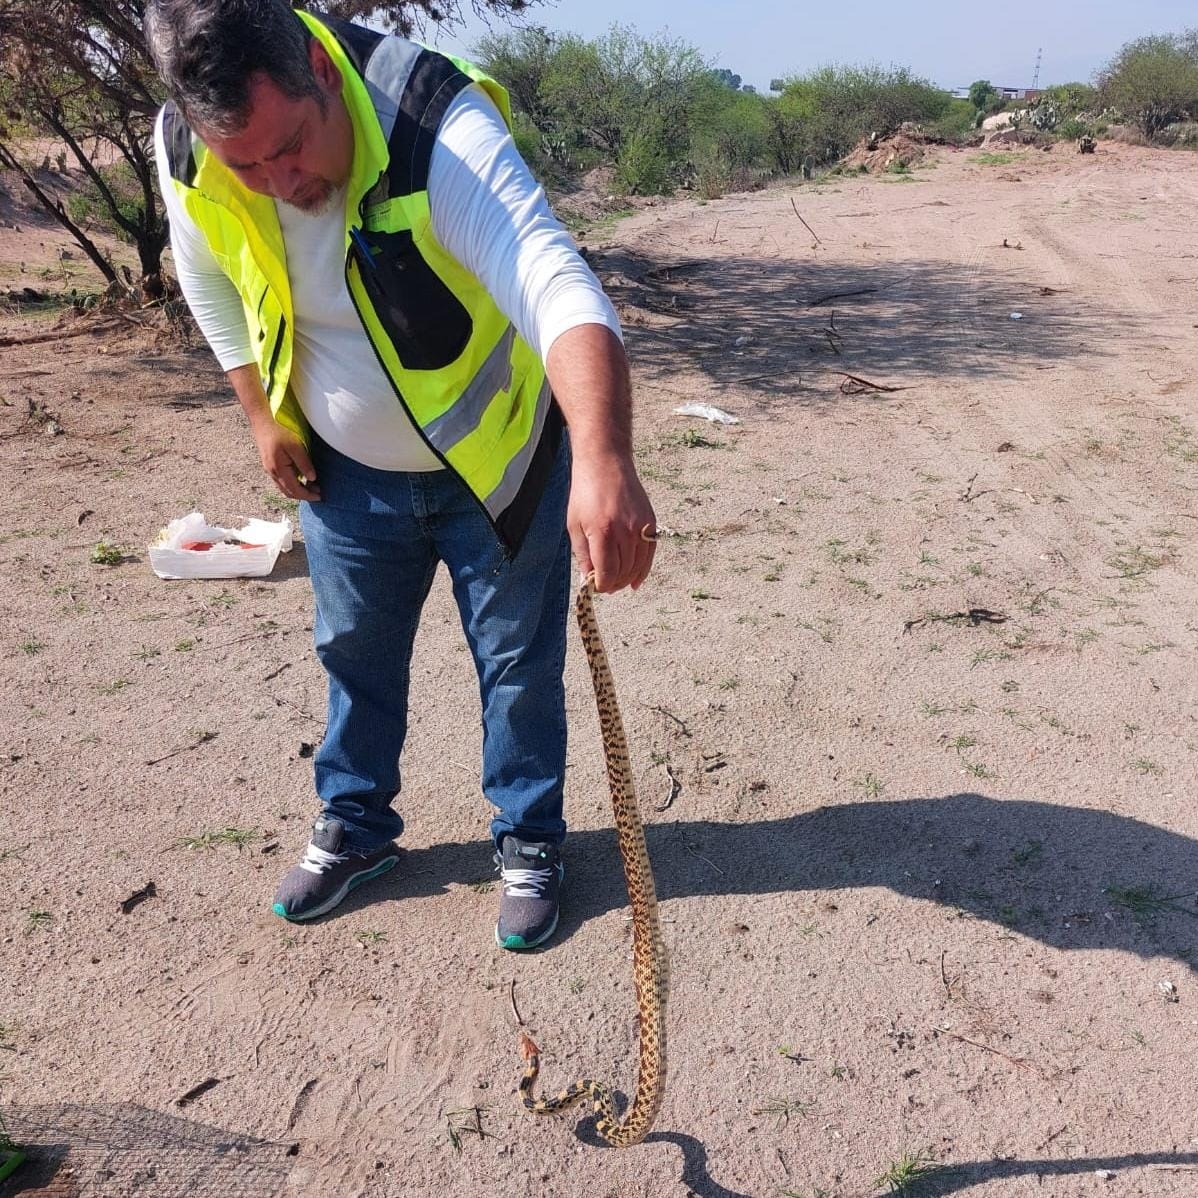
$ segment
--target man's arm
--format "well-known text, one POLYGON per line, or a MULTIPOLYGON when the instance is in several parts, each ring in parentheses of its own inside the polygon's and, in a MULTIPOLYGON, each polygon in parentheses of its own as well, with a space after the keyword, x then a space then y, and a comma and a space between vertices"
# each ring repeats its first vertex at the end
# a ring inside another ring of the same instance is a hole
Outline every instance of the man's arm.
POLYGON ((541 353, 553 391, 569 427, 574 457, 568 524, 574 552, 584 572, 596 571, 598 589, 608 592, 642 584, 652 565, 654 546, 640 535, 655 533, 654 513, 635 470, 631 442, 631 386, 616 313, 562 225, 552 216, 543 191, 521 159, 500 114, 478 86, 465 89, 452 103, 439 133, 430 168, 429 193, 434 232, 445 248, 478 277, 526 341, 541 353))
POLYGON ((631 439, 631 387, 628 364, 622 344, 606 326, 583 323, 563 333, 552 343, 547 362, 548 379, 569 426, 574 459, 568 525, 574 552, 584 574, 595 570, 597 590, 608 592, 642 585, 650 571, 656 545, 645 537, 656 534, 655 514, 635 470, 631 439))
POLYGON ((301 441, 273 420, 253 355, 240 295, 221 270, 204 238, 178 199, 169 173, 162 129, 161 113, 155 126, 155 148, 160 186, 169 223, 172 253, 179 282, 192 314, 226 374, 246 414, 263 466, 283 493, 291 499, 320 499, 312 463, 301 441), (307 487, 299 481, 300 474, 309 483, 307 487))
POLYGON ((321 497, 314 466, 302 441, 294 434, 276 422, 270 411, 269 402, 261 382, 257 365, 253 363, 228 370, 226 375, 246 414, 262 465, 283 494, 292 499, 318 501, 321 497))

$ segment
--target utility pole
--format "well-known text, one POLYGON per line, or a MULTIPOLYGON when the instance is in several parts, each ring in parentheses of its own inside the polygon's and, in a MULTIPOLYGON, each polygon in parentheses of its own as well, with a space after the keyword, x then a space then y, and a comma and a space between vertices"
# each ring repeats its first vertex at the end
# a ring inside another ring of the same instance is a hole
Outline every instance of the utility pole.
POLYGON ((1039 89, 1039 81, 1041 69, 1042 55, 1042 47, 1037 52, 1036 62, 1032 84, 1032 90, 1035 91, 1039 89))

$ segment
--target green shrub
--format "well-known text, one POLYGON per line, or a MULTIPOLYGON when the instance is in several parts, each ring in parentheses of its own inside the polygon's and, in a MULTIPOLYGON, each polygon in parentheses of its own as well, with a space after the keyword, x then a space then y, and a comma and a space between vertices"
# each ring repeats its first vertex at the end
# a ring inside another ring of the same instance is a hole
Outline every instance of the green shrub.
POLYGON ((671 179, 671 161, 664 139, 655 131, 636 132, 623 144, 616 158, 616 179, 627 193, 634 195, 654 195, 667 194, 672 190, 671 179))
MULTIPOLYGON (((80 189, 67 195, 66 208, 73 222, 85 228, 97 227, 111 234, 124 243, 131 244, 135 240, 128 231, 113 220, 109 203, 93 180, 85 179, 80 189)), ((129 164, 122 162, 96 168, 111 196, 116 200, 117 210, 127 221, 136 224, 141 215, 144 198, 139 184, 129 164)))
POLYGON ((932 123, 947 115, 952 102, 949 95, 903 68, 882 68, 876 65, 854 66, 828 66, 809 74, 788 80, 778 103, 790 124, 786 156, 799 161, 809 156, 821 164, 843 157, 861 138, 871 133, 890 134, 905 122, 932 123))
POLYGON ((1094 132, 1089 122, 1073 115, 1058 126, 1057 131, 1062 138, 1075 141, 1086 135, 1094 136, 1094 132))
POLYGON ((695 184, 703 198, 712 199, 728 190, 745 190, 753 187, 773 172, 769 147, 768 99, 722 86, 705 88, 698 97, 692 116, 692 138, 690 159, 694 169, 695 184))
POLYGON ((1087 83, 1073 82, 1046 87, 1039 98, 1039 102, 1048 101, 1055 105, 1062 120, 1067 120, 1083 112, 1094 110, 1098 105, 1098 96, 1097 89, 1087 83))
POLYGON ((1198 110, 1198 33, 1192 32, 1187 34, 1143 37, 1126 44, 1099 75, 1099 90, 1104 102, 1132 120, 1144 135, 1151 139, 1167 126, 1198 110))
POLYGON ((944 114, 937 119, 926 123, 925 127, 928 133, 947 142, 955 144, 968 140, 975 129, 978 117, 985 115, 976 111, 970 101, 961 99, 953 99, 944 114))

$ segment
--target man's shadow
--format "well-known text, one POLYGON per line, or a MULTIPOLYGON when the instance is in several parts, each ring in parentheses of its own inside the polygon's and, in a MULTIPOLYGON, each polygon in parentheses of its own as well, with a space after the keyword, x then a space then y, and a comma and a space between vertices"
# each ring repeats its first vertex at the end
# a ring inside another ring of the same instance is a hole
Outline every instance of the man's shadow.
MULTIPOLYGON (((964 792, 942 797, 851 803, 750 823, 673 820, 649 824, 646 831, 660 899, 665 901, 704 896, 794 894, 883 886, 908 897, 940 903, 1064 950, 1117 949, 1147 958, 1167 954, 1193 968, 1198 947, 1195 900, 1198 889, 1198 841, 1117 813, 964 792)), ((571 832, 566 845, 567 888, 558 936, 548 952, 591 919, 628 905, 614 833, 609 829, 571 832)), ((938 1166, 923 1181, 921 1194, 954 1195, 993 1179, 1031 1175, 1050 1177, 1162 1165, 1198 1164, 1198 1154, 1161 1152, 1071 1160, 984 1161, 938 1166)), ((387 889, 353 896, 338 911, 349 913, 380 898, 396 900, 442 892, 448 885, 476 881, 491 867, 489 842, 439 844, 406 852, 387 889)), ((647 1141, 676 1144, 682 1155, 681 1180, 697 1198, 758 1198, 710 1176, 706 1145, 691 1135, 659 1130, 647 1141)), ((579 1139, 598 1148, 602 1145, 589 1118, 579 1125, 579 1139)))
MULTIPOLYGON (((1192 968, 1198 959, 1198 924, 1194 923, 1198 876, 1198 843, 1192 838, 1113 812, 961 793, 943 797, 850 803, 752 823, 672 820, 648 825, 647 840, 662 901, 709 895, 752 895, 886 887, 902 895, 938 903, 1065 950, 1117 949, 1144 957, 1170 955, 1192 968)), ((628 904, 614 833, 609 830, 572 831, 566 843, 567 889, 556 946, 588 920, 628 904)), ((440 844, 404 852, 400 867, 386 880, 351 897, 337 910, 339 918, 379 901, 437 894, 453 883, 475 882, 492 872, 490 844, 481 842, 440 844)))

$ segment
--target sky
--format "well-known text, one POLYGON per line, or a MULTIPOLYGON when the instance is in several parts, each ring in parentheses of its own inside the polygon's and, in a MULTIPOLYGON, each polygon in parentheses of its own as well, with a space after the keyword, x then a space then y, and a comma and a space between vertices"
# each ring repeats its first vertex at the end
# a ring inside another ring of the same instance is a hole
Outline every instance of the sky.
MULTIPOLYGON (((735 3, 724 0, 558 0, 532 8, 526 22, 593 39, 614 23, 633 25, 644 36, 663 32, 697 46, 715 66, 729 68, 764 92, 772 80, 832 62, 873 62, 905 66, 949 90, 985 77, 998 86, 1027 87, 1032 84, 1038 50, 1043 50, 1040 84, 1087 80, 1129 40, 1150 33, 1173 32, 1198 23, 1198 9, 1178 0, 1123 0, 1007 0, 981 4, 968 0, 917 0, 905 4, 889 0, 841 0, 833 4, 780 0, 735 3)), ((426 34, 425 39, 443 49, 467 56, 487 25, 474 17, 461 28, 426 34)))

